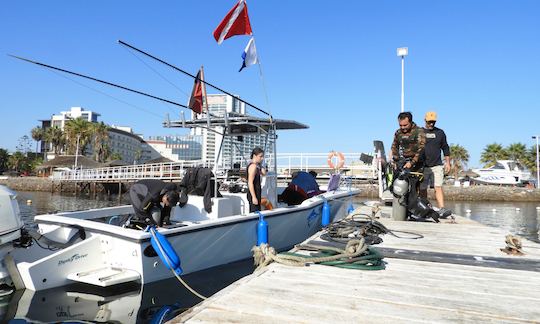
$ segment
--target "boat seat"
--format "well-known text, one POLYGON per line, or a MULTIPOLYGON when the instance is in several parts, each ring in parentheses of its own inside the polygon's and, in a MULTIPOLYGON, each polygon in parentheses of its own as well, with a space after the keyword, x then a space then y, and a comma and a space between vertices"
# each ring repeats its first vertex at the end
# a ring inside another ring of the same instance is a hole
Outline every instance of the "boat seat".
POLYGON ((204 197, 200 196, 190 195, 187 204, 182 207, 177 206, 172 209, 170 221, 172 222, 193 221, 193 222, 220 218, 229 216, 242 214, 243 210, 242 208, 245 204, 240 196, 232 195, 216 198, 212 198, 212 211, 209 213, 205 211, 203 201, 204 197))

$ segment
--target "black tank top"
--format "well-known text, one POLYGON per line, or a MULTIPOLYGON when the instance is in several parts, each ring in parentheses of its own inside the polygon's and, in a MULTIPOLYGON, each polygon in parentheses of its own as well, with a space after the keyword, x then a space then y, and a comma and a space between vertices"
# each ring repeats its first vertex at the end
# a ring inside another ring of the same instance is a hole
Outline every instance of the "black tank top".
MULTIPOLYGON (((253 185, 254 185, 254 189, 256 196, 260 203, 261 197, 261 171, 259 166, 257 164, 256 172, 254 176, 253 185)), ((250 162, 247 167, 246 169, 246 173, 248 176, 248 182, 249 180, 249 169, 250 165, 254 162, 250 162)), ((248 189, 248 199, 251 203, 251 193, 248 189)))

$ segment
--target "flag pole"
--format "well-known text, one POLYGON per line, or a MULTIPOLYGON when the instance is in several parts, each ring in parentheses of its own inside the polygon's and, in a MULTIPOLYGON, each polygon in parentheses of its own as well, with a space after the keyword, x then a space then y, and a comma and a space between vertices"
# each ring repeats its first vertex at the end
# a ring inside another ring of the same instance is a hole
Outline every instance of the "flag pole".
MULTIPOLYGON (((180 72, 193 78, 196 79, 196 76, 192 75, 192 74, 181 69, 152 55, 133 46, 126 43, 121 40, 118 40, 118 43, 129 48, 149 57, 157 61, 170 67, 175 70, 180 72)), ((205 84, 219 91, 231 96, 262 113, 267 115, 271 117, 271 114, 244 100, 235 95, 208 82, 203 80, 200 81, 205 84)))

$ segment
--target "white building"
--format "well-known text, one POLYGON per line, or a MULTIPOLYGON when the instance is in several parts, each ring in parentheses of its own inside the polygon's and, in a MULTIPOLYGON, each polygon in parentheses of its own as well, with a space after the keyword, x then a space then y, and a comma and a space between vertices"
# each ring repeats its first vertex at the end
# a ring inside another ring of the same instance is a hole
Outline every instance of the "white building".
MULTIPOLYGON (((141 135, 135 134, 130 127, 113 125, 109 127, 109 146, 112 154, 117 153, 122 157, 122 161, 128 164, 141 163, 151 159, 151 153, 149 147, 144 141, 141 135)), ((71 107, 70 111, 63 111, 56 115, 52 115, 51 120, 41 120, 43 129, 56 126, 63 130, 67 121, 73 119, 81 118, 89 122, 96 123, 98 122, 99 113, 87 110, 81 107, 71 107)), ((86 151, 78 153, 89 156, 92 156, 92 145, 88 145, 86 151)), ((47 160, 53 159, 54 155, 49 145, 47 152, 47 160)))

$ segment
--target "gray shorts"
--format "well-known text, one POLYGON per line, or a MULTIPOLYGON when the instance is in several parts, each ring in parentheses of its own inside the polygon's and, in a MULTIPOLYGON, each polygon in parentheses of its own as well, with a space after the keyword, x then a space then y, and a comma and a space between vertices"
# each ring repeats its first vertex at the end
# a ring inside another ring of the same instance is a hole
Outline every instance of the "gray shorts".
POLYGON ((442 165, 437 165, 439 166, 428 167, 424 167, 424 178, 421 184, 420 185, 420 189, 424 190, 428 188, 431 184, 436 187, 441 187, 443 183, 444 173, 444 169, 442 165))

